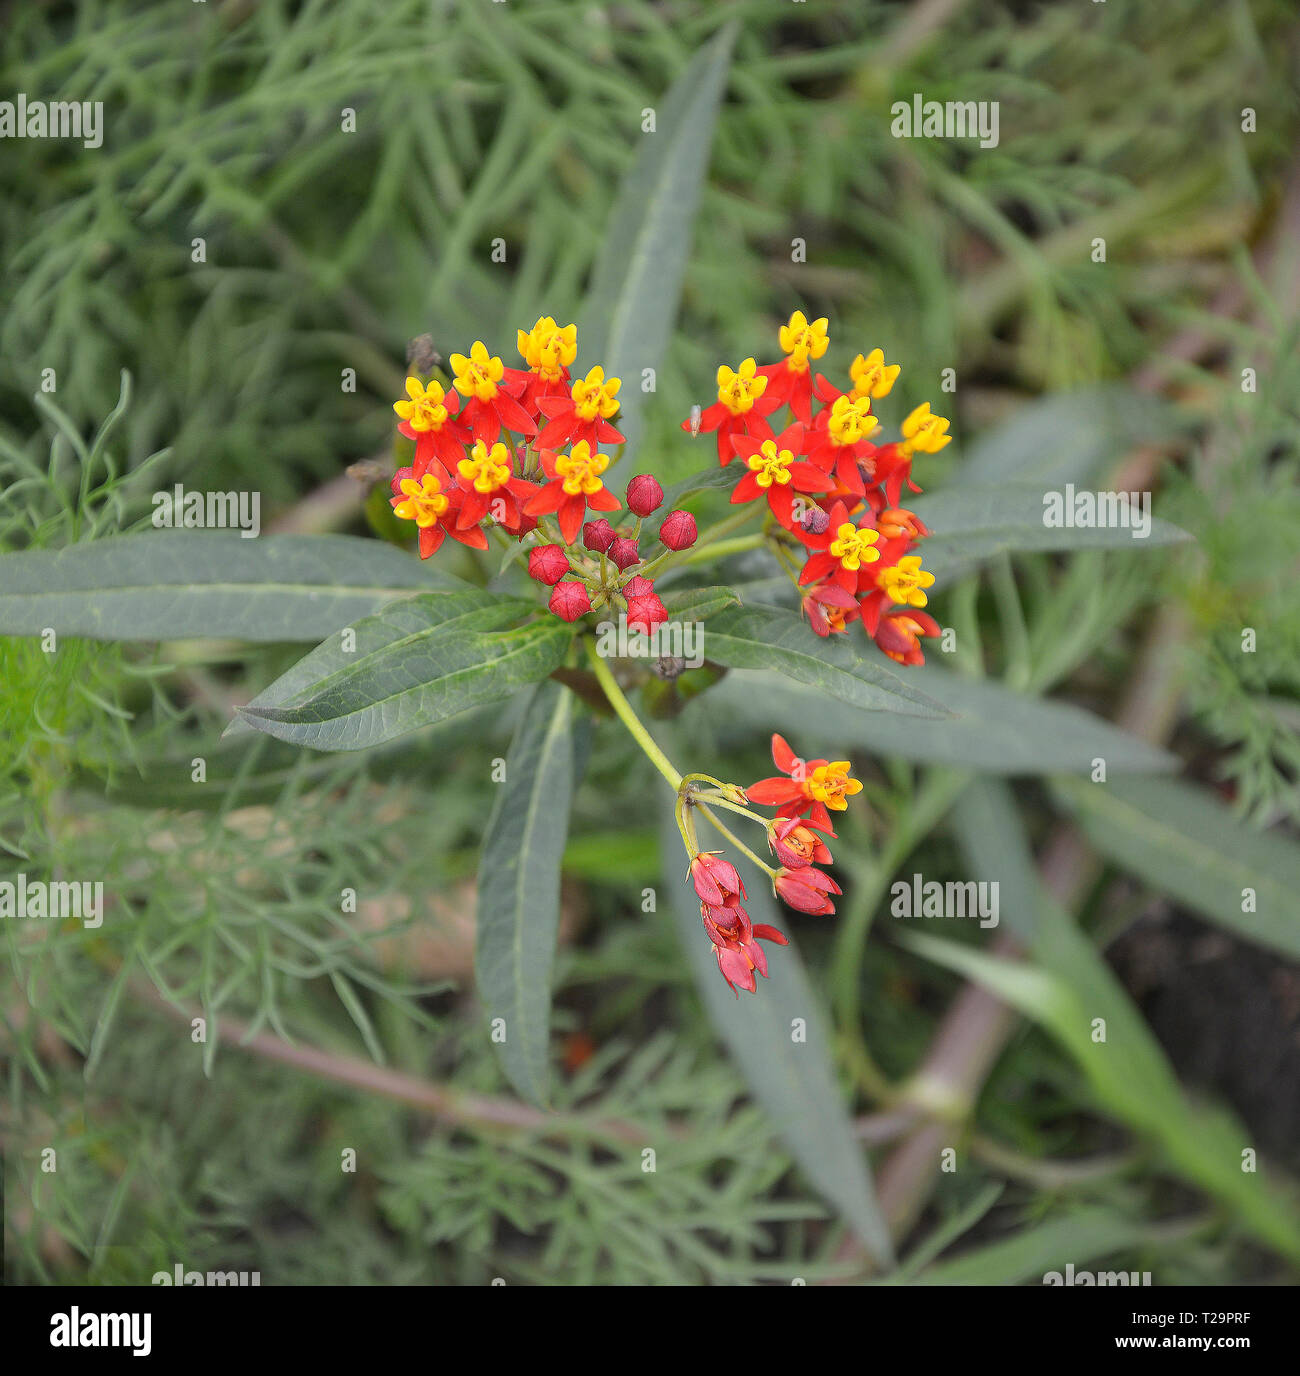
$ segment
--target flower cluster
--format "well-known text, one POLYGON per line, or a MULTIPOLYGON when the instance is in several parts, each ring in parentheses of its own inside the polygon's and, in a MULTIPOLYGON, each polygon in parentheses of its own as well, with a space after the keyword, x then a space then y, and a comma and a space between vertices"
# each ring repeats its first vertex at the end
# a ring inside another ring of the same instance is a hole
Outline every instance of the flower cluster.
MULTIPOLYGON (((571 623, 604 603, 626 610, 629 628, 649 632, 668 618, 639 545, 642 520, 663 505, 663 488, 649 475, 635 476, 625 490, 626 507, 634 519, 630 528, 612 527, 606 515, 624 507, 604 481, 612 459, 601 448, 625 441, 614 425, 621 382, 594 365, 582 378, 569 375, 577 354, 577 328, 544 316, 528 331, 518 331, 517 348, 525 368, 509 368, 479 340, 467 355, 451 354, 449 387, 435 378, 407 377, 405 398, 394 403, 400 433, 415 443, 412 465, 398 469, 391 483, 394 514, 417 525, 420 556, 428 559, 448 538, 484 550, 489 529, 496 528, 504 539, 522 540, 537 533, 527 559, 530 576, 552 589, 548 607, 557 616, 571 623)), ((658 538, 665 552, 686 549, 698 538, 694 517, 674 510, 660 524, 658 538)))
MULTIPOLYGON (((546 316, 516 337, 523 368, 509 368, 479 340, 467 355, 453 354, 446 375, 407 378, 405 398, 395 403, 400 432, 414 445, 413 459, 391 481, 395 516, 417 525, 420 554, 427 559, 447 539, 484 550, 490 533, 507 546, 525 541, 529 577, 548 590, 550 613, 572 624, 603 605, 626 613, 627 628, 651 633, 669 617, 653 578, 699 539, 694 516, 680 509, 659 518, 655 553, 642 552, 642 524, 665 504, 664 488, 649 474, 634 475, 620 499, 608 489, 609 446, 624 443, 618 428, 620 380, 596 366, 576 378, 577 329, 546 316)), ((766 545, 789 574, 813 630, 824 638, 858 621, 884 653, 904 664, 922 663, 921 640, 941 631, 924 609, 933 580, 916 549, 930 532, 915 513, 899 505, 904 491, 919 492, 911 471, 915 454, 935 454, 949 443, 948 421, 921 404, 903 420, 897 440, 885 441, 872 405, 890 394, 900 372, 878 349, 854 359, 844 391, 813 368, 828 350, 827 321, 796 312, 779 332, 783 361, 760 367, 753 358, 718 370, 717 402, 685 422, 685 429, 715 433, 720 465, 739 465, 730 503, 740 510, 705 533, 702 550, 722 552, 720 537, 762 512, 763 532, 731 541, 731 552, 766 545), (772 420, 782 407, 789 413, 779 431, 772 420)), ((773 893, 796 911, 831 915, 840 888, 828 872, 833 817, 862 788, 845 760, 801 759, 781 735, 771 737, 776 774, 744 788, 700 774, 680 775, 643 727, 592 641, 587 648, 593 674, 610 705, 677 793, 677 818, 704 924, 720 971, 732 990, 754 992, 768 965, 763 943, 788 944, 780 930, 750 920, 744 884, 732 862, 698 844, 696 819, 702 816, 770 879, 773 893), (772 865, 730 833, 720 813, 735 813, 764 828, 772 865)))
POLYGON ((856 620, 884 653, 902 664, 922 663, 921 637, 939 635, 939 625, 923 610, 934 576, 922 568, 916 545, 930 532, 917 515, 899 505, 904 488, 919 493, 911 473, 914 454, 935 454, 950 442, 949 422, 922 403, 904 419, 898 440, 885 442, 872 403, 889 395, 901 369, 886 363, 880 348, 856 357, 849 369, 849 390, 841 390, 812 367, 828 350, 827 319, 810 321, 798 310, 778 333, 784 360, 760 367, 749 357, 736 368, 719 367, 717 402, 683 423, 684 430, 714 433, 721 466, 739 462, 744 471, 732 492, 731 503, 766 502, 770 524, 786 533, 772 543, 799 588, 803 611, 818 636, 842 633, 856 620), (771 421, 780 408, 788 408, 789 424, 778 432, 771 421), (802 568, 790 565, 790 550, 803 552, 802 568))
POLYGON ((768 961, 759 941, 788 944, 782 932, 765 924, 753 924, 743 904, 748 897, 737 870, 717 852, 699 851, 687 807, 722 807, 765 825, 769 849, 780 865, 772 867, 748 851, 750 858, 768 874, 774 893, 791 907, 806 913, 831 915, 835 910, 831 896, 842 893, 836 881, 821 868, 833 860, 825 839, 835 839, 829 813, 847 809, 848 799, 861 791, 862 783, 850 777, 850 762, 799 758, 781 735, 772 735, 773 760, 780 773, 743 789, 696 775, 684 782, 678 816, 690 859, 690 876, 701 905, 701 917, 720 971, 732 990, 756 991, 755 971, 766 978, 768 961), (768 820, 753 812, 745 803, 776 807, 776 816, 768 820), (696 778, 713 788, 696 785, 696 778))

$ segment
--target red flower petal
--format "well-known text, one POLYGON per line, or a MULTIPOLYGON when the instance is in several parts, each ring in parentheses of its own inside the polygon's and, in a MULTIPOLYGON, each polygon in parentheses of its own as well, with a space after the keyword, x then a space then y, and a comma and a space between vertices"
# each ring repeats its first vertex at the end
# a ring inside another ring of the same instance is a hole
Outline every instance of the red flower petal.
POLYGON ((782 735, 774 732, 771 742, 771 747, 774 764, 782 773, 787 775, 791 774, 799 758, 782 735))

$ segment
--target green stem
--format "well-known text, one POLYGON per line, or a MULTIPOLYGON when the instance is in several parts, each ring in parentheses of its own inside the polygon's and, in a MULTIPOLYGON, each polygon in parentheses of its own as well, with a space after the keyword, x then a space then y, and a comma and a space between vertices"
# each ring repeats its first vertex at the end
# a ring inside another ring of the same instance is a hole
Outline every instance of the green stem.
POLYGON ((594 673, 613 709, 641 748, 676 793, 681 788, 682 776, 673 766, 639 720, 604 659, 598 654, 594 638, 587 635, 585 642, 588 658, 594 673))
POLYGON ((799 583, 799 570, 789 553, 780 544, 772 543, 772 549, 773 553, 783 570, 789 578, 797 594, 802 598, 805 590, 799 583))
POLYGON ((700 806, 717 807, 722 808, 747 818, 766 827, 766 819, 748 808, 715 795, 708 796, 697 796, 695 800, 700 806))

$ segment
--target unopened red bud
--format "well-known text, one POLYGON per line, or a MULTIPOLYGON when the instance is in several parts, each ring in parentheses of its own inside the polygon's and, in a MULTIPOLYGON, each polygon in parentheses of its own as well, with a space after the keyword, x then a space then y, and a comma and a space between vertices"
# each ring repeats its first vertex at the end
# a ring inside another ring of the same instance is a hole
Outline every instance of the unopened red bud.
POLYGON ((640 629, 649 634, 659 625, 667 621, 668 613, 663 603, 657 595, 650 594, 630 599, 628 604, 627 625, 629 629, 640 629))
POLYGON ((664 496, 663 489, 657 480, 651 475, 642 474, 633 477, 627 486, 626 497, 627 506, 635 515, 643 517, 648 516, 662 504, 664 496))
POLYGON ((564 580, 556 584, 549 601, 550 610, 564 621, 573 622, 590 610, 590 598, 586 585, 576 580, 564 580))
POLYGON ((653 581, 638 575, 628 581, 623 590, 627 598, 632 599, 652 594, 654 590, 653 581))
POLYGON ((528 569, 530 577, 544 584, 551 585, 556 584, 569 571, 569 563, 564 551, 559 545, 549 544, 536 547, 529 552, 528 569))
POLYGON ((659 537, 662 543, 668 548, 675 551, 689 548, 696 542, 698 534, 695 518, 688 512, 677 510, 670 513, 665 519, 660 528, 659 537))
POLYGON ((806 511, 800 522, 801 527, 808 533, 814 535, 821 535, 828 529, 830 522, 830 516, 821 508, 814 505, 806 511))
POLYGON ((841 893, 841 889, 830 876, 811 866, 792 870, 785 868, 779 870, 773 880, 774 891, 790 906, 808 913, 831 915, 836 911, 828 895, 841 893))
POLYGON ((615 537, 608 548, 608 555, 621 572, 638 563, 642 561, 636 540, 627 537, 615 537))
POLYGON ((693 859, 690 866, 690 875, 696 891, 703 903, 714 908, 734 907, 746 896, 743 882, 734 866, 715 853, 702 852, 693 859))
POLYGON ((585 547, 591 551, 601 553, 607 552, 616 537, 613 529, 607 519, 601 518, 596 520, 585 523, 583 527, 583 539, 585 547))

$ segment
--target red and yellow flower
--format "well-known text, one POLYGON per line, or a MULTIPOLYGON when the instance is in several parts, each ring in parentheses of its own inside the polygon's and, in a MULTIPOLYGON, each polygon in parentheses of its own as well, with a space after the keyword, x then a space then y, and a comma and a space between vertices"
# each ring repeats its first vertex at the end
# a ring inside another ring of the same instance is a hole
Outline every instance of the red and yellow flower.
POLYGON ((830 894, 840 895, 843 891, 830 876, 810 865, 794 869, 782 868, 773 879, 774 892, 785 902, 797 910, 818 915, 832 915, 836 910, 829 898, 830 894))
POLYGON ((902 423, 901 430, 903 439, 910 450, 932 454, 936 453, 950 443, 952 436, 948 434, 949 421, 931 412, 930 404, 926 402, 915 408, 902 423))
POLYGON ((930 530, 916 514, 908 509, 894 507, 881 510, 877 515, 874 523, 882 538, 889 541, 901 539, 912 541, 924 538, 930 534, 930 530))
POLYGON ((458 418, 470 428, 475 439, 491 444, 497 440, 503 428, 525 436, 536 435, 536 424, 516 399, 526 384, 517 376, 507 380, 503 361, 497 356, 490 355, 482 341, 475 341, 469 355, 452 354, 450 359, 456 390, 466 398, 458 418))
POLYGON ((534 418, 540 413, 542 400, 553 397, 563 397, 569 389, 569 367, 577 357, 576 325, 559 326, 552 317, 541 317, 530 331, 518 330, 517 335, 517 349, 527 366, 527 371, 506 369, 506 377, 523 379, 523 389, 519 396, 520 405, 534 418))
POLYGON ((570 444, 586 443, 593 452, 599 443, 624 443, 624 436, 608 422, 619 410, 617 395, 621 387, 621 380, 616 377, 606 378, 601 366, 593 366, 585 377, 574 380, 568 395, 553 395, 540 399, 540 410, 550 419, 539 435, 536 444, 539 449, 557 449, 570 444))
POLYGON ((856 595, 830 580, 815 585, 804 594, 801 601, 802 609, 815 633, 822 637, 845 632, 849 624, 860 616, 859 602, 856 595))
POLYGON ((539 452, 547 480, 527 502, 523 509, 528 515, 539 516, 555 512, 562 536, 567 544, 573 544, 581 530, 587 508, 597 511, 619 510, 622 504, 606 489, 601 476, 609 466, 609 456, 593 451, 585 439, 575 444, 569 454, 558 454, 545 448, 539 452))
POLYGON ((700 852, 690 862, 690 878, 698 896, 703 904, 713 908, 731 908, 739 906, 747 897, 743 882, 734 866, 715 852, 700 852))
POLYGON ((828 321, 825 317, 809 322, 802 311, 795 311, 778 332, 779 345, 786 356, 782 362, 762 367, 757 371, 768 379, 767 397, 773 409, 788 404, 796 418, 805 425, 811 424, 811 402, 813 387, 812 360, 821 359, 829 346, 828 321))
POLYGON ((458 530, 453 522, 463 495, 451 481, 446 471, 438 461, 434 460, 429 470, 417 477, 412 468, 399 469, 392 480, 391 487, 394 494, 390 500, 394 513, 399 519, 414 521, 419 531, 419 549, 421 558, 427 559, 440 547, 448 534, 458 541, 471 547, 485 548, 487 543, 483 530, 476 527, 469 530, 458 530))
POLYGON ((777 929, 766 924, 753 924, 744 908, 737 905, 723 908, 701 904, 701 914, 704 927, 712 942, 712 949, 720 972, 737 997, 739 988, 752 993, 756 991, 755 971, 767 978, 767 964, 765 952, 759 944, 760 940, 787 946, 787 938, 777 929))
POLYGON ((490 514, 507 531, 518 534, 521 524, 521 505, 537 493, 536 485, 514 476, 511 453, 505 444, 495 443, 490 448, 481 440, 475 441, 468 455, 459 459, 456 466, 457 482, 464 494, 456 524, 460 530, 475 526, 490 514))
POLYGON ((748 470, 738 483, 730 498, 731 504, 740 504, 765 497, 773 514, 788 529, 795 528, 794 503, 797 494, 813 495, 827 491, 833 485, 822 471, 798 457, 804 446, 804 428, 796 423, 775 438, 757 439, 746 435, 734 437, 731 443, 748 470))
POLYGON ((903 556, 893 565, 881 568, 877 575, 877 584, 885 593, 891 602, 919 608, 927 605, 928 599, 925 590, 935 583, 934 575, 921 568, 922 558, 919 554, 903 556))
POLYGON ((817 832, 810 829, 797 816, 774 820, 768 824, 768 837, 769 847, 786 869, 796 869, 815 864, 830 864, 832 859, 831 852, 817 832))
POLYGON ((456 463, 470 439, 469 430, 451 418, 460 406, 460 399, 455 390, 445 390, 438 381, 432 380, 425 386, 414 376, 408 376, 405 385, 407 398, 393 403, 393 408, 400 420, 399 432, 416 442, 413 466, 415 477, 421 477, 435 457, 449 468, 456 463))
POLYGON ((926 613, 906 608, 890 610, 881 617, 872 639, 884 654, 899 663, 908 666, 918 666, 924 664, 924 655, 920 644, 921 637, 936 637, 942 634, 938 623, 926 613))
POLYGON ((820 411, 808 441, 807 457, 810 462, 836 477, 840 486, 860 498, 864 497, 867 483, 874 480, 876 447, 869 438, 880 429, 879 421, 871 412, 869 398, 855 399, 847 395, 840 395, 820 411))
POLYGON ((903 555, 885 560, 873 571, 872 588, 863 598, 861 605, 863 624, 868 634, 875 637, 883 608, 894 604, 901 604, 912 609, 927 606, 928 598, 925 590, 934 584, 934 575, 922 568, 922 558, 919 554, 903 555))
POLYGON ((859 354, 850 366, 850 375, 853 385, 850 395, 856 398, 882 399, 889 394, 901 370, 900 365, 886 365, 882 349, 876 347, 866 356, 859 354))
POLYGON ((726 466, 736 454, 731 442, 737 435, 762 440, 772 438, 773 433, 765 417, 777 408, 780 403, 765 395, 769 387, 769 378, 758 370, 755 359, 751 357, 744 360, 736 371, 723 364, 717 371, 717 401, 702 412, 697 426, 690 420, 682 422, 682 430, 716 432, 719 464, 726 466))
POLYGON ((842 502, 837 501, 831 509, 827 528, 821 535, 801 534, 802 541, 812 551, 800 575, 800 585, 820 583, 829 579, 847 591, 857 593, 865 583, 873 581, 869 566, 880 560, 880 552, 876 547, 880 534, 869 526, 860 526, 851 521, 842 502))
POLYGON ((785 818, 805 817, 808 827, 835 836, 830 824, 829 811, 844 811, 847 807, 847 800, 862 790, 861 782, 850 777, 851 764, 847 761, 805 760, 795 754, 783 736, 774 733, 771 744, 774 763, 781 774, 760 780, 745 790, 750 801, 778 807, 778 816, 785 818))

